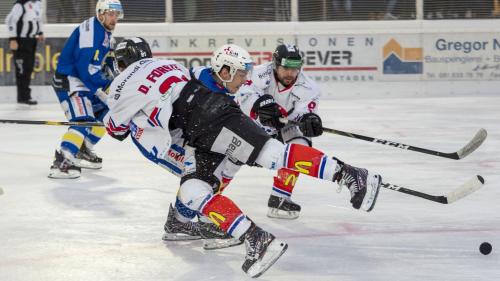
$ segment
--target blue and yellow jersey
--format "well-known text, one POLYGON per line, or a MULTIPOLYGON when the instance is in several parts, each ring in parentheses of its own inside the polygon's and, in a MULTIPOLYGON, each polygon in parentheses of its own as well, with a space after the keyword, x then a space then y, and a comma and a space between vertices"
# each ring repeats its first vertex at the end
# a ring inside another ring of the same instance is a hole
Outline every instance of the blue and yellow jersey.
POLYGON ((58 61, 57 70, 58 73, 79 78, 89 90, 93 93, 99 88, 105 87, 109 85, 111 81, 106 79, 101 72, 103 62, 111 48, 112 34, 103 27, 96 17, 92 17, 81 23, 79 27, 74 30, 66 42, 58 61))

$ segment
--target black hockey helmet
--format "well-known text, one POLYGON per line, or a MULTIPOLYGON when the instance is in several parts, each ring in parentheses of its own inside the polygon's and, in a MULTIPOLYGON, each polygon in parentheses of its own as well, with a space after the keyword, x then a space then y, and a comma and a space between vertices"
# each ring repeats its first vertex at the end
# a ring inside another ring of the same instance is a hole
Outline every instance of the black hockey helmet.
POLYGON ((119 68, 123 68, 123 69, 127 67, 131 64, 139 60, 146 58, 152 58, 152 53, 149 44, 143 38, 139 37, 134 37, 129 39, 125 39, 118 44, 115 50, 115 57, 119 68))
POLYGON ((299 50, 296 45, 290 44, 280 44, 275 50, 273 54, 273 60, 275 67, 281 66, 289 68, 301 68, 303 63, 302 56, 299 50))

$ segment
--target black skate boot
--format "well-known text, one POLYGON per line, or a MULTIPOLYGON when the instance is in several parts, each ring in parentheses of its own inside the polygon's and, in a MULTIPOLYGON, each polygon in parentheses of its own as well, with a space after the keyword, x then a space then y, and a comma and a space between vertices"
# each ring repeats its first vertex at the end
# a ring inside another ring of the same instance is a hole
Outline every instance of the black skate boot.
POLYGON ((20 109, 28 109, 35 108, 38 103, 37 101, 30 98, 31 99, 19 101, 17 103, 17 108, 20 109))
POLYGON ((286 242, 275 239, 274 235, 263 230, 254 224, 252 224, 249 229, 242 237, 245 241, 246 251, 245 261, 242 266, 244 272, 253 278, 258 277, 261 275, 275 263, 286 250, 288 246, 286 242))
POLYGON ((340 187, 345 186, 350 190, 351 196, 350 201, 354 209, 361 209, 368 212, 374 208, 379 191, 382 180, 380 175, 376 174, 372 174, 366 169, 354 167, 344 163, 339 160, 334 158, 338 162, 341 167, 340 171, 335 174, 334 179, 339 185, 340 187))
POLYGON ((294 219, 298 218, 301 210, 301 206, 294 202, 290 198, 284 197, 279 197, 274 195, 270 195, 268 202, 268 207, 269 207, 268 211, 267 216, 273 218, 290 219, 294 219))
POLYGON ((81 147, 75 158, 75 165, 81 168, 92 169, 101 169, 102 167, 102 158, 98 157, 93 151, 86 146, 84 141, 81 147))
POLYGON ((184 223, 178 220, 175 216, 175 210, 171 204, 170 206, 167 220, 164 226, 165 233, 162 238, 162 240, 167 241, 195 240, 201 239, 200 233, 199 231, 198 224, 190 221, 184 223))
POLYGON ((230 235, 226 233, 218 226, 211 222, 207 222, 199 221, 198 224, 201 238, 203 239, 203 248, 206 250, 210 250, 226 248, 239 245, 245 241, 235 238, 230 235))
POLYGON ((66 157, 62 151, 56 150, 55 153, 55 158, 51 167, 50 166, 50 171, 48 177, 55 179, 72 179, 80 177, 81 173, 81 169, 73 164, 73 161, 68 157, 66 157))

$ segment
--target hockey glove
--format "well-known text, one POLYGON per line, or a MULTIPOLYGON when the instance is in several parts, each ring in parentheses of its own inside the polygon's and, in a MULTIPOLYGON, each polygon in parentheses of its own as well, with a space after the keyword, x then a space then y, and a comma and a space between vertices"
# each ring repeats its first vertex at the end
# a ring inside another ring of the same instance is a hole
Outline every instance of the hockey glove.
POLYGON ((299 127, 303 134, 307 137, 313 137, 320 136, 323 132, 322 122, 320 117, 317 114, 313 113, 305 113, 301 118, 299 122, 299 127))
POLYGON ((108 95, 108 89, 106 89, 100 88, 96 90, 95 95, 96 96, 100 99, 99 100, 105 104, 107 104, 107 100, 106 102, 108 95))
POLYGON ((262 125, 267 126, 273 127, 279 129, 285 125, 279 121, 283 116, 278 105, 274 99, 271 95, 266 94, 258 98, 255 102, 251 110, 256 113, 262 125))
POLYGON ((108 134, 115 139, 120 140, 118 141, 122 141, 127 138, 130 133, 130 130, 126 131, 126 133, 118 135, 119 134, 114 134, 112 133, 108 130, 107 129, 108 134))

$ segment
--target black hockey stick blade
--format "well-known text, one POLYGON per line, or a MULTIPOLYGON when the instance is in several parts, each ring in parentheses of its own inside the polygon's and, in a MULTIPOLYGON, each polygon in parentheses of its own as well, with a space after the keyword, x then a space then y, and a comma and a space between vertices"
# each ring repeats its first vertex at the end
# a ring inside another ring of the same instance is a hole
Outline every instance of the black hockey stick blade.
POLYGON ((68 126, 74 126, 89 127, 93 127, 95 126, 100 127, 104 127, 103 123, 97 122, 78 122, 56 121, 50 121, 28 120, 14 120, 0 119, 0 123, 15 124, 36 125, 47 125, 68 126))
POLYGON ((389 183, 382 183, 381 186, 385 188, 404 193, 410 195, 422 198, 428 200, 444 204, 450 204, 462 198, 467 196, 472 193, 481 188, 485 182, 483 176, 477 175, 463 184, 458 188, 454 190, 446 195, 432 195, 389 183))

